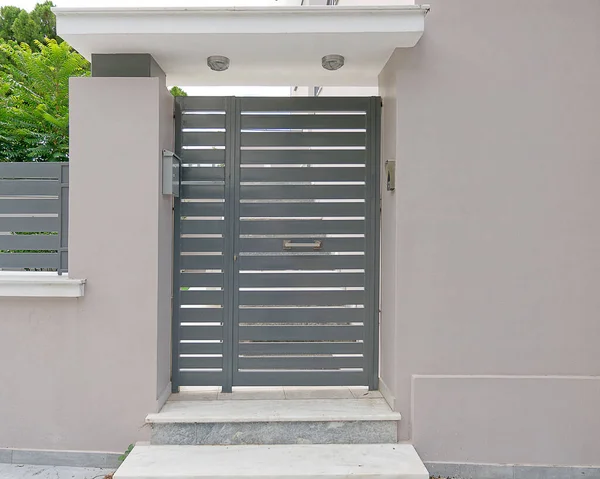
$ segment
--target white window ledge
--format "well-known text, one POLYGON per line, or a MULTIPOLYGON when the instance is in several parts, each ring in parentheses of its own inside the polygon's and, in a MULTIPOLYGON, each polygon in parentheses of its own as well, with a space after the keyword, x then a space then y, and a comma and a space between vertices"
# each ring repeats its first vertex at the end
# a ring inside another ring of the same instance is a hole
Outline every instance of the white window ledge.
POLYGON ((85 279, 73 279, 65 275, 60 276, 56 273, 52 272, 12 272, 0 271, 0 297, 64 297, 75 298, 84 296, 85 279))

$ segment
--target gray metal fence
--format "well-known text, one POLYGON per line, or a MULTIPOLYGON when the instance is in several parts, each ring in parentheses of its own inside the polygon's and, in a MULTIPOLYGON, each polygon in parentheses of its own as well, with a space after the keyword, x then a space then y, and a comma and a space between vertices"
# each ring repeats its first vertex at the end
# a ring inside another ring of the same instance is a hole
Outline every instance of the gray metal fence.
POLYGON ((59 275, 68 270, 68 206, 69 168, 67 163, 0 163, 0 271, 57 271, 59 275))

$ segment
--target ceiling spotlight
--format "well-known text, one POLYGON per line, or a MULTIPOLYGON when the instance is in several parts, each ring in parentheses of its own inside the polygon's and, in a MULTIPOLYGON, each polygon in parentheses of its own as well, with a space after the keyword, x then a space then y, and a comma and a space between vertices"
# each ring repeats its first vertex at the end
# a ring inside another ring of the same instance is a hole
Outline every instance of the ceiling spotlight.
POLYGON ((322 59, 322 66, 324 69, 332 71, 337 70, 344 66, 345 60, 344 56, 337 54, 331 54, 329 55, 325 55, 322 59))
POLYGON ((211 70, 220 72, 228 69, 230 65, 230 59, 225 56, 221 56, 215 55, 207 57, 207 65, 211 70))

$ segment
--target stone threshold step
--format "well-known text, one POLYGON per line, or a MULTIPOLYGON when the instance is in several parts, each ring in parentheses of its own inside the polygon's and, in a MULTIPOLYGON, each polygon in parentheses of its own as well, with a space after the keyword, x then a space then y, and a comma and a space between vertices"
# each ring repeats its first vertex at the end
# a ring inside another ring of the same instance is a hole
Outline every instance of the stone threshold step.
POLYGON ((338 479, 351 477, 358 479, 428 479, 429 475, 413 446, 405 444, 384 444, 376 445, 367 444, 363 445, 331 445, 217 446, 136 446, 115 474, 113 479, 206 479, 210 478, 245 479, 311 479, 315 478, 338 479))
POLYGON ((321 399, 299 400, 263 400, 241 401, 168 401, 159 413, 149 414, 146 419, 147 423, 156 424, 179 423, 218 423, 241 422, 253 423, 262 422, 291 422, 332 421, 336 422, 345 421, 398 421, 402 418, 399 413, 392 411, 385 399, 321 399))

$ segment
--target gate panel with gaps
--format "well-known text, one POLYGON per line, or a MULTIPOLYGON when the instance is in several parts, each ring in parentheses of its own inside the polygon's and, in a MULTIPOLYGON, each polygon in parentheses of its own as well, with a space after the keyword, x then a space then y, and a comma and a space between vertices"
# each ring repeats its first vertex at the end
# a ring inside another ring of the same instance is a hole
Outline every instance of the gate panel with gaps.
POLYGON ((176 253, 173 386, 218 385, 229 391, 232 386, 311 385, 377 385, 379 146, 380 98, 189 98, 179 98, 178 150, 183 161, 181 199, 176 201, 176 253))

